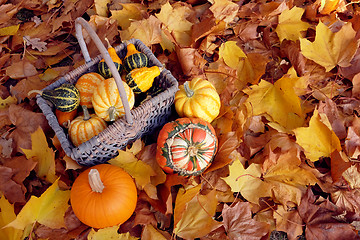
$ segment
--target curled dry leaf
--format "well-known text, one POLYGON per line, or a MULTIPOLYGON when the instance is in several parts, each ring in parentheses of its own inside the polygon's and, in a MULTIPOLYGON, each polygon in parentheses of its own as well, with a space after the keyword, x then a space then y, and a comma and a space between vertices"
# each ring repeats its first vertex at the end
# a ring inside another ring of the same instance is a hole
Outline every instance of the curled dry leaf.
POLYGON ((354 228, 350 224, 342 222, 335 218, 344 212, 341 209, 332 203, 327 199, 317 199, 310 188, 309 188, 304 195, 298 208, 298 211, 300 216, 306 225, 305 231, 305 235, 306 239, 316 239, 320 240, 335 239, 358 239, 357 234, 354 228))
POLYGON ((229 239, 234 240, 255 240, 260 239, 264 236, 269 233, 270 226, 266 223, 256 221, 252 218, 251 205, 249 202, 239 202, 231 207, 225 204, 222 212, 224 227, 229 239))

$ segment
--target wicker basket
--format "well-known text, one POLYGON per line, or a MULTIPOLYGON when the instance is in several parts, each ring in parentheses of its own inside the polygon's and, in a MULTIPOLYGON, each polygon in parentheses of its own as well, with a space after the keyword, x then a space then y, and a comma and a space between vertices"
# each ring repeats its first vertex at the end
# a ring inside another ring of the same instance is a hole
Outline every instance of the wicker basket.
MULTIPOLYGON (((175 93, 178 89, 178 83, 169 70, 164 69, 159 76, 155 79, 154 84, 162 90, 159 93, 151 98, 143 102, 137 107, 130 110, 126 97, 125 91, 121 82, 121 78, 107 50, 99 38, 84 19, 79 18, 75 20, 76 34, 80 47, 85 59, 85 64, 68 73, 52 84, 42 90, 54 89, 65 83, 75 84, 79 77, 85 73, 97 71, 98 62, 103 58, 109 67, 116 81, 120 95, 125 111, 125 116, 117 120, 96 136, 76 147, 71 142, 67 133, 59 124, 54 112, 54 106, 39 95, 36 96, 38 105, 46 117, 49 124, 58 138, 65 153, 80 164, 89 166, 103 163, 118 155, 118 150, 124 148, 130 143, 150 132, 154 129, 163 125, 168 119, 171 113, 171 105, 173 104, 175 93), (87 31, 99 50, 101 54, 91 60, 82 33, 82 27, 87 31)), ((149 49, 140 40, 132 39, 128 41, 134 44, 137 49, 147 55, 150 67, 156 65, 160 67, 162 65, 149 49)), ((126 44, 124 43, 114 48, 120 57, 126 55, 126 44)))

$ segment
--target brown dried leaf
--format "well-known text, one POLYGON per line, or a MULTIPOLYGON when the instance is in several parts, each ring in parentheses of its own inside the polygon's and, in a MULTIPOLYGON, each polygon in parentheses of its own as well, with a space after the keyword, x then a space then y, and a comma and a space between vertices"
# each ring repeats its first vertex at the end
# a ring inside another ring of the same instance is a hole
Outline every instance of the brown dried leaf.
POLYGON ((30 77, 38 74, 38 72, 33 64, 32 64, 27 60, 25 59, 21 60, 22 61, 12 63, 12 65, 6 68, 6 75, 7 75, 11 78, 15 79, 19 79, 27 77, 30 77))
POLYGON ((201 74, 204 66, 207 63, 197 51, 195 48, 182 48, 176 47, 176 51, 179 62, 182 68, 183 72, 186 76, 198 75, 201 74))
POLYGON ((276 230, 286 232, 289 240, 296 240, 298 235, 302 235, 303 231, 303 223, 300 217, 298 212, 293 208, 289 208, 286 206, 279 206, 277 210, 275 211, 273 215, 276 222, 276 230))
POLYGON ((343 172, 351 166, 351 164, 349 161, 345 162, 342 156, 337 150, 330 154, 332 155, 330 156, 331 160, 331 176, 334 182, 338 181, 342 176, 343 172))
MULTIPOLYGON (((39 75, 35 75, 35 76, 28 77, 23 79, 16 84, 15 86, 11 86, 10 91, 13 96, 20 100, 23 100, 28 97, 28 92, 34 89, 38 90, 42 89, 48 85, 49 83, 40 79, 39 75)), ((30 96, 33 97, 36 95, 34 94, 30 96)))
POLYGON ((15 130, 10 133, 9 138, 13 138, 15 147, 14 148, 17 152, 22 152, 21 148, 27 149, 31 149, 31 134, 40 126, 44 131, 49 129, 48 123, 45 117, 42 113, 36 113, 26 109, 18 105, 11 105, 9 108, 9 116, 11 123, 15 125, 15 130))
POLYGON ((302 219, 306 224, 305 235, 306 239, 328 240, 331 239, 358 239, 354 228, 349 224, 341 222, 335 218, 344 212, 341 209, 326 199, 320 200, 322 199, 317 200, 311 189, 309 188, 306 193, 303 197, 300 204, 298 208, 299 214, 302 219))
POLYGON ((260 239, 267 234, 268 234, 270 226, 266 223, 256 221, 252 218, 251 205, 249 202, 237 202, 235 206, 229 207, 228 205, 224 205, 222 212, 224 226, 228 236, 232 240, 256 240, 260 239))
POLYGON ((233 159, 230 158, 232 152, 239 146, 240 142, 235 134, 235 132, 227 132, 229 133, 222 134, 218 136, 218 150, 214 159, 212 163, 209 167, 204 173, 208 173, 217 169, 219 169, 229 164, 233 159))
POLYGON ((0 166, 0 190, 5 196, 7 198, 9 202, 14 203, 14 202, 25 203, 25 192, 22 188, 20 184, 16 183, 12 178, 15 174, 13 169, 4 166, 0 166))
POLYGON ((295 42, 287 40, 285 40, 281 43, 280 50, 282 55, 287 58, 295 69, 298 75, 299 76, 303 76, 305 73, 305 68, 306 58, 301 54, 300 49, 299 41, 295 42))
POLYGON ((324 102, 320 102, 318 109, 319 113, 325 113, 330 123, 333 130, 340 140, 341 139, 345 139, 347 134, 346 132, 345 123, 345 119, 343 115, 339 110, 336 103, 330 99, 329 98, 325 98, 325 104, 324 102))

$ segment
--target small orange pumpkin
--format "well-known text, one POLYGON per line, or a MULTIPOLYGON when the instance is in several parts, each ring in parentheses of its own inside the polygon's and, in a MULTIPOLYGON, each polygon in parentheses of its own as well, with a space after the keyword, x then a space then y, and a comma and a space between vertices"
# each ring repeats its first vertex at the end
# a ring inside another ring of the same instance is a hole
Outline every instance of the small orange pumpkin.
POLYGON ((80 221, 89 226, 95 228, 103 228, 118 225, 123 223, 131 217, 135 209, 137 201, 137 191, 136 186, 131 176, 119 167, 108 164, 100 164, 90 168, 81 173, 74 181, 71 191, 70 200, 73 211, 80 221))
POLYGON ((84 105, 88 108, 92 108, 92 96, 94 91, 98 84, 105 80, 104 77, 97 73, 93 72, 89 72, 81 76, 76 83, 75 86, 79 91, 80 93, 80 105, 84 105))
POLYGON ((55 114, 58 120, 60 126, 67 128, 69 127, 70 123, 75 117, 77 114, 77 109, 72 110, 74 111, 68 112, 63 112, 57 109, 55 110, 55 114))
POLYGON ((82 106, 84 114, 83 116, 79 116, 72 121, 71 121, 69 129, 69 135, 72 142, 75 146, 78 146, 83 143, 87 141, 101 132, 107 127, 107 123, 101 118, 94 114, 89 115, 88 109, 84 106, 82 106))

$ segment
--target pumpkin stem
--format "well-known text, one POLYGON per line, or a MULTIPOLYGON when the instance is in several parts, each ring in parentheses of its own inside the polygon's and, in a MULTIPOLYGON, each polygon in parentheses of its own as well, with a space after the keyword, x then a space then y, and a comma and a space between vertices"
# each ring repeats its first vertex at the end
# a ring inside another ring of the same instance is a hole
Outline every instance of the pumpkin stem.
POLYGON ((86 121, 90 119, 91 117, 87 107, 84 105, 81 106, 84 114, 84 116, 83 120, 86 121))
POLYGON ((99 172, 97 169, 91 169, 88 175, 88 178, 90 186, 92 190, 93 191, 98 193, 102 193, 102 192, 105 187, 102 181, 101 180, 99 172))
POLYGON ((191 88, 190 90, 189 83, 187 80, 184 84, 184 89, 187 97, 189 97, 189 98, 193 96, 194 94, 194 92, 191 88))
POLYGON ((115 121, 115 117, 116 109, 114 106, 112 106, 108 109, 109 117, 109 121, 115 121))

